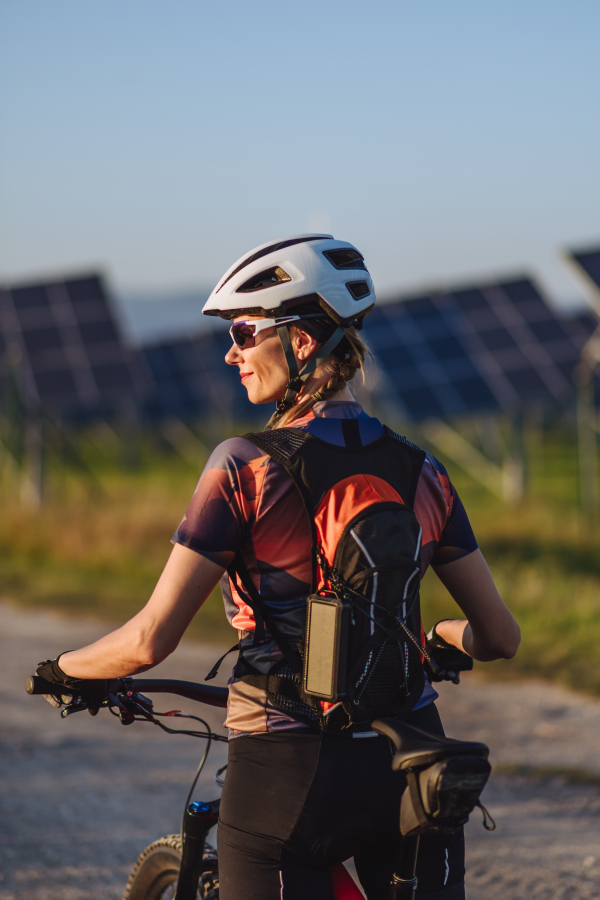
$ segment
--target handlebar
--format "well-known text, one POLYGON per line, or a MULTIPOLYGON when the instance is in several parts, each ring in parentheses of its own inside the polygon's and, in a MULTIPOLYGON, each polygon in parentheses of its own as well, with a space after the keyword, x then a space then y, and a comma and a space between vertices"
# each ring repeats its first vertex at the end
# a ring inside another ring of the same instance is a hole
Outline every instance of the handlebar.
POLYGON ((167 693, 176 694, 212 706, 223 708, 227 708, 228 689, 214 686, 210 686, 188 681, 165 679, 141 679, 125 678, 126 690, 142 693, 167 693))
MULTIPOLYGON (((228 689, 200 684, 186 681, 166 679, 135 679, 131 677, 107 680, 107 691, 117 694, 125 694, 130 692, 141 693, 167 693, 179 695, 212 706, 223 708, 227 707, 228 689)), ((40 676, 34 675, 28 678, 26 682, 26 690, 28 694, 33 695, 51 694, 58 697, 62 695, 77 694, 77 690, 69 687, 48 682, 40 676)))
MULTIPOLYGON (((106 681, 107 692, 117 694, 138 693, 142 694, 157 693, 167 693, 177 695, 218 708, 227 708, 228 689, 188 681, 167 679, 152 679, 125 677, 106 681)), ((432 672, 426 661, 425 665, 430 681, 452 680, 458 683, 459 673, 473 668, 473 661, 471 657, 455 648, 451 651, 436 649, 431 652, 442 671, 436 674, 432 672)), ((58 697, 65 695, 78 695, 77 689, 48 682, 40 676, 34 674, 26 680, 26 692, 31 695, 40 695, 49 694, 58 697)))

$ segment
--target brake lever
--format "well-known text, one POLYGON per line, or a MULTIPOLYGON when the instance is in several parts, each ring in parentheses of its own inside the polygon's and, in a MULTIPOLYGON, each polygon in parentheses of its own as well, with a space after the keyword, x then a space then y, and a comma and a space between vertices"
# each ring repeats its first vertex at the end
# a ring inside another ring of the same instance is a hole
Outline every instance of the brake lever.
POLYGON ((151 714, 153 711, 154 705, 151 699, 139 693, 131 691, 128 691, 126 695, 129 700, 143 711, 151 714))
POLYGON ((123 725, 127 725, 132 724, 135 720, 135 715, 121 700, 118 695, 108 692, 107 696, 111 704, 115 705, 119 709, 118 715, 120 720, 123 725))
POLYGON ((60 714, 63 719, 73 714, 82 711, 84 711, 89 708, 85 702, 80 702, 78 703, 73 703, 67 706, 62 709, 60 714))

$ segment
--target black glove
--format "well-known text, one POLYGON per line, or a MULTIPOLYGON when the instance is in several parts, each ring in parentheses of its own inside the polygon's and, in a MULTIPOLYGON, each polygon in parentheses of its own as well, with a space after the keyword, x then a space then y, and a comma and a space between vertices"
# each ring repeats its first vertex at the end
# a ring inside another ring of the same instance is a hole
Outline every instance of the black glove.
POLYGON ((425 648, 440 669, 435 673, 426 658, 424 665, 430 682, 452 681, 458 685, 461 671, 469 671, 473 669, 473 658, 444 639, 437 632, 437 626, 442 622, 437 622, 427 636, 425 648))
POLYGON ((73 701, 74 696, 80 697, 92 715, 96 714, 107 695, 108 683, 106 679, 92 680, 83 680, 70 677, 59 667, 59 659, 65 654, 60 654, 56 659, 40 661, 36 670, 37 674, 49 682, 58 686, 64 686, 66 692, 59 697, 54 694, 47 694, 43 695, 47 701, 57 708, 63 704, 70 705, 73 701))

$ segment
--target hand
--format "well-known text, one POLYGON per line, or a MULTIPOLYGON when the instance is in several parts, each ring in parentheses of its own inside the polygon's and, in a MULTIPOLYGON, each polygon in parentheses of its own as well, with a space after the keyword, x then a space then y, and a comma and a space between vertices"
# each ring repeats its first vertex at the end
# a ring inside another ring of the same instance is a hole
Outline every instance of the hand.
POLYGON ((456 624, 462 626, 461 631, 465 623, 455 620, 442 620, 433 627, 426 637, 426 650, 438 667, 438 671, 434 671, 426 658, 423 664, 430 682, 451 681, 457 685, 460 681, 460 672, 473 669, 473 659, 462 650, 439 635, 438 626, 443 623, 452 623, 451 629, 456 624))
POLYGON ((50 704, 57 708, 63 705, 71 705, 74 695, 82 698, 89 711, 93 716, 97 713, 107 694, 108 684, 107 680, 83 680, 70 677, 60 668, 59 661, 62 653, 56 659, 40 661, 36 670, 37 674, 49 682, 58 686, 64 686, 66 692, 59 697, 54 694, 47 694, 43 695, 50 704))

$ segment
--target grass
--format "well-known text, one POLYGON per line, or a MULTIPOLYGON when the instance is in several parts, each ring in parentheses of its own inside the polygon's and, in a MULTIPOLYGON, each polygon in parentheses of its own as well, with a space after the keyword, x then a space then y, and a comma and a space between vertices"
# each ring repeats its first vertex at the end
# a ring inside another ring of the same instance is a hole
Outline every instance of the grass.
MULTIPOLYGON (((80 467, 50 462, 48 500, 39 511, 22 506, 14 488, 5 480, 3 517, 0 522, 0 595, 34 608, 56 608, 75 613, 92 613, 111 622, 123 622, 146 602, 170 552, 169 539, 187 506, 206 457, 199 445, 186 448, 187 462, 148 439, 137 448, 136 468, 129 468, 94 435, 84 435, 79 444, 80 467)), ((468 511, 476 535, 503 596, 522 627, 523 643, 516 659, 477 666, 480 672, 502 678, 541 676, 600 696, 600 668, 595 664, 600 639, 600 547, 598 527, 583 518, 576 505, 577 485, 575 449, 562 434, 550 434, 530 452, 530 488, 526 499, 517 505, 504 505, 444 459, 468 511)), ((221 643, 232 642, 233 634, 225 618, 218 590, 213 593, 190 626, 190 636, 221 643)), ((431 571, 424 579, 422 593, 423 617, 427 628, 439 618, 460 616, 459 610, 431 571)))
MULTIPOLYGON (((596 545, 597 537, 594 533, 582 534, 577 521, 565 522, 565 518, 544 504, 531 502, 526 506, 508 510, 498 509, 493 516, 473 508, 471 516, 481 548, 489 564, 501 594, 522 628, 522 644, 517 657, 510 661, 501 660, 478 668, 480 672, 496 677, 512 678, 533 675, 560 682, 568 686, 600 695, 600 669, 596 666, 597 646, 600 635, 600 552, 596 545)), ((456 606, 431 572, 424 578, 422 596, 424 620, 431 621, 460 614, 456 606)))
MULTIPOLYGON (((580 512, 577 505, 578 489, 576 448, 565 433, 550 431, 542 443, 536 434, 536 445, 528 451, 530 473, 527 496, 517 504, 507 505, 478 487, 449 461, 445 460, 467 510, 478 541, 503 598, 519 622, 522 632, 522 643, 516 659, 477 666, 479 672, 493 677, 510 678, 540 676, 600 696, 600 668, 596 664, 598 641, 600 637, 600 528, 580 512)), ((422 597, 423 615, 425 623, 461 614, 434 574, 430 571, 423 580, 422 597)))
MULTIPOLYGON (((0 596, 29 606, 90 613, 115 623, 123 622, 141 608, 149 597, 171 550, 170 539, 185 511, 206 458, 199 453, 197 471, 176 456, 157 452, 154 446, 144 447, 136 469, 128 469, 115 462, 108 453, 101 453, 94 442, 83 440, 80 450, 83 465, 76 470, 55 465, 48 474, 49 496, 40 510, 23 506, 14 490, 5 503, 0 526, 0 596)), ((232 632, 225 617, 219 591, 215 589, 190 626, 190 635, 210 641, 230 641, 232 632)))

